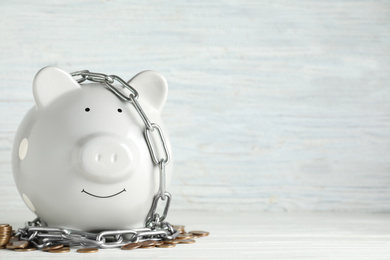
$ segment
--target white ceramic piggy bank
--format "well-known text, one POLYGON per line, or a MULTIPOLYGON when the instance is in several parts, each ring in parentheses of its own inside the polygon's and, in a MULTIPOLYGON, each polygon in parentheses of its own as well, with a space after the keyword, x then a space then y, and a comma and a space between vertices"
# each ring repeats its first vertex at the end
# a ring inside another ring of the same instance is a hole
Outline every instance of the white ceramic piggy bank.
MULTIPOLYGON (((124 102, 99 83, 79 84, 66 72, 54 67, 46 67, 36 74, 33 85, 33 92, 36 105, 27 114, 20 125, 15 138, 12 156, 14 177, 18 190, 26 205, 38 216, 50 226, 78 229, 87 231, 98 230, 135 228, 144 226, 147 215, 155 195, 159 188, 159 169, 153 162, 143 134, 145 125, 132 104, 124 102)), ((165 103, 167 95, 167 84, 162 75, 152 71, 144 71, 133 77, 129 82, 139 93, 138 101, 151 122, 160 125, 167 139, 166 132, 161 121, 160 114, 165 103)), ((167 183, 171 175, 172 162, 166 168, 167 183)), ((172 151, 167 140, 168 152, 172 151)))

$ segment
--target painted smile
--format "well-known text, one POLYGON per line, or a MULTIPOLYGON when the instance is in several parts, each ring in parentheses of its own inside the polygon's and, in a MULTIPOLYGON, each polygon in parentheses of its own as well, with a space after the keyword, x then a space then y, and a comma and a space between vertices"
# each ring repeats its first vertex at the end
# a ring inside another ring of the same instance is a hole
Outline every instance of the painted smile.
POLYGON ((81 193, 85 193, 91 196, 98 198, 110 198, 118 195, 124 192, 126 192, 125 187, 123 190, 115 194, 107 196, 100 196, 90 193, 86 191, 85 190, 84 188, 81 192, 81 193))

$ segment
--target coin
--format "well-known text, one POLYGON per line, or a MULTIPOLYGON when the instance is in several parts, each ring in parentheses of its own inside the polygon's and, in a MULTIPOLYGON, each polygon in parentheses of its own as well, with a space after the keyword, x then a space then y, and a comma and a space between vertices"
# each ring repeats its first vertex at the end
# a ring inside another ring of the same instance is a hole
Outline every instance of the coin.
POLYGON ((176 244, 163 244, 156 247, 160 248, 172 248, 176 246, 176 244))
POLYGON ((0 227, 0 231, 12 231, 12 226, 2 226, 4 227, 0 227))
POLYGON ((29 244, 29 242, 25 241, 16 241, 14 242, 8 243, 6 247, 8 249, 15 249, 26 248, 29 244))
POLYGON ((64 245, 60 244, 59 245, 47 246, 42 248, 42 251, 46 251, 59 249, 64 247, 64 245))
POLYGON ((28 247, 24 248, 18 248, 14 249, 14 251, 21 252, 34 251, 37 249, 34 247, 28 247))
POLYGON ((179 229, 183 229, 186 227, 183 225, 172 225, 173 228, 177 230, 179 229))
POLYGON ((193 239, 184 239, 179 241, 181 242, 179 243, 184 244, 191 244, 197 242, 193 239))
POLYGON ((131 243, 124 245, 120 248, 123 250, 130 250, 135 249, 141 247, 141 243, 131 243))
POLYGON ((0 249, 5 249, 5 246, 0 246, 0 249))
POLYGON ((183 225, 172 225, 173 228, 178 231, 182 234, 182 233, 186 233, 185 230, 185 226, 183 225))
POLYGON ((10 239, 6 238, 5 239, 1 239, 0 242, 0 246, 6 246, 10 241, 10 239))
POLYGON ((10 227, 10 225, 8 224, 0 224, 0 230, 1 228, 10 227))
POLYGON ((204 237, 209 235, 209 232, 205 231, 191 231, 187 233, 189 233, 195 235, 193 236, 204 237))
POLYGON ((157 242, 154 240, 149 240, 141 242, 141 248, 153 246, 154 247, 157 242))
POLYGON ((148 249, 155 248, 155 246, 153 245, 151 246, 145 246, 139 247, 142 249, 148 249))
POLYGON ((176 244, 180 242, 180 240, 178 239, 173 239, 171 240, 164 240, 164 244, 176 244))
POLYGON ((0 227, 0 231, 4 232, 2 231, 8 231, 12 232, 12 226, 2 226, 4 227, 0 227))
POLYGON ((62 247, 62 248, 51 250, 50 250, 47 252, 54 253, 63 253, 70 252, 70 248, 68 247, 62 247))
POLYGON ((78 249, 77 252, 82 253, 95 253, 99 251, 97 248, 80 248, 82 249, 78 249))
POLYGON ((180 234, 175 238, 178 239, 188 239, 193 238, 193 235, 189 233, 182 233, 184 234, 180 234))
POLYGON ((164 244, 164 241, 160 240, 161 241, 156 241, 156 242, 155 246, 159 246, 164 244))

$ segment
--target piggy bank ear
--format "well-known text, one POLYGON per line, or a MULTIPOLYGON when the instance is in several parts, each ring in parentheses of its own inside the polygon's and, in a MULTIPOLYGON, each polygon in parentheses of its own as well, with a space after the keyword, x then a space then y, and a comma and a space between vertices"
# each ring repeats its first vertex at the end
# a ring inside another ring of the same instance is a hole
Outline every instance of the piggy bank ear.
POLYGON ((167 83, 165 79, 162 75, 157 72, 148 70, 149 71, 144 71, 139 73, 132 78, 128 83, 137 90, 141 99, 145 100, 154 107, 157 111, 161 112, 165 104, 167 97, 168 91, 168 87, 167 83))
POLYGON ((42 108, 46 106, 58 97, 64 94, 69 91, 80 88, 80 85, 74 80, 70 74, 58 68, 49 66, 42 69, 37 73, 34 79, 33 86, 33 94, 38 108, 42 108))

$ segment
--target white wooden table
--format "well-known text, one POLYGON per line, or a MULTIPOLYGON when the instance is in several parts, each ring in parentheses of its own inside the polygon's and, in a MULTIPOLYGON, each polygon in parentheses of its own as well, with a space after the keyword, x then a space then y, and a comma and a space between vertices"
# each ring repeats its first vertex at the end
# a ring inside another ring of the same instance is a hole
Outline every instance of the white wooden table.
MULTIPOLYGON (((7 250, 0 250, 0 259, 101 259, 152 259, 156 258, 169 259, 355 259, 390 259, 390 214, 340 213, 293 213, 217 212, 207 212, 197 211, 193 212, 175 211, 170 213, 168 220, 173 223, 186 225, 186 230, 206 230, 211 232, 210 236, 203 238, 199 238, 195 244, 185 245, 179 245, 171 249, 141 249, 129 251, 123 251, 119 249, 102 249, 96 254, 80 254, 74 249, 69 253, 52 255, 54 254, 38 251, 21 253, 7 250)), ((27 209, 20 209, 20 211, 11 213, 0 212, 0 220, 21 227, 25 221, 34 217, 27 209)))

